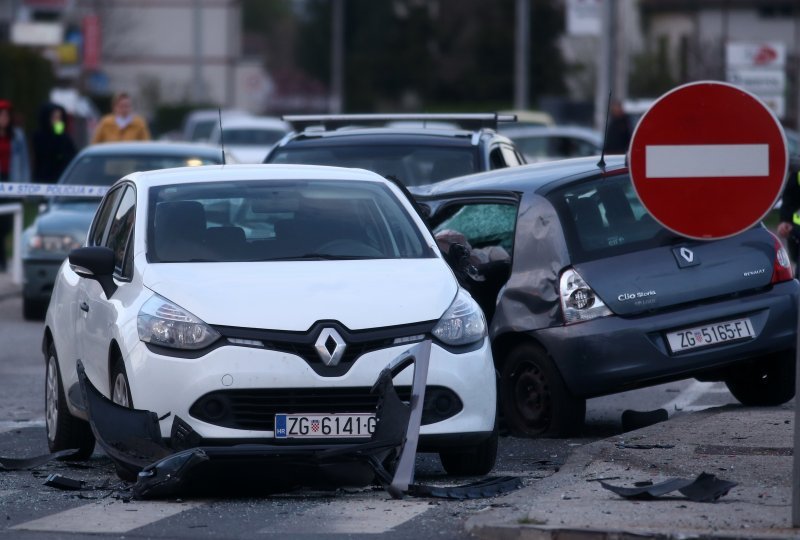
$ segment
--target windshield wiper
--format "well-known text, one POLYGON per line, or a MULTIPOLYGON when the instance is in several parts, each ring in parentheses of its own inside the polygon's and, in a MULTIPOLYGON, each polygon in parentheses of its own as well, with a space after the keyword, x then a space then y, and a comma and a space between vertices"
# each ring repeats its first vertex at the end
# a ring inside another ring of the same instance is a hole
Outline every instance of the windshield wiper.
POLYGON ((306 254, 262 259, 262 261, 280 261, 303 260, 361 260, 374 259, 374 256, 344 255, 337 255, 322 253, 308 253, 306 254))

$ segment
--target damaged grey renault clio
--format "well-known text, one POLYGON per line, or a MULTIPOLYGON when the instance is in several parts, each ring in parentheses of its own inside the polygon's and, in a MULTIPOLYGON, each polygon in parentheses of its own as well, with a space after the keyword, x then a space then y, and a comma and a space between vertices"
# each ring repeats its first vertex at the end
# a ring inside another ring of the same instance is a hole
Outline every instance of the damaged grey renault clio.
POLYGON ((483 308, 489 322, 495 361, 500 375, 499 390, 502 418, 513 432, 526 436, 569 435, 581 431, 587 398, 688 378, 723 382, 743 405, 780 405, 794 397, 794 358, 800 285, 793 279, 789 258, 780 241, 761 224, 730 238, 702 243, 667 231, 650 216, 638 200, 621 156, 614 156, 602 168, 593 157, 493 171, 411 189, 459 280, 483 308))

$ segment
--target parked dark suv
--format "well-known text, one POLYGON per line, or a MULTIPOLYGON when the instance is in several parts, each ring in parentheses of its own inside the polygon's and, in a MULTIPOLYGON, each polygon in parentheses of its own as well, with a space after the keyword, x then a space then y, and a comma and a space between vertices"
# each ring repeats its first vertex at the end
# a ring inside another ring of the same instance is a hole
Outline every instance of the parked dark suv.
POLYGON ((351 115, 285 116, 284 120, 290 122, 297 130, 280 141, 267 156, 264 163, 329 165, 367 169, 408 186, 424 185, 467 174, 520 165, 525 162, 511 140, 495 131, 498 121, 513 121, 514 117, 494 114, 473 114, 453 115, 449 114, 399 115, 351 115))

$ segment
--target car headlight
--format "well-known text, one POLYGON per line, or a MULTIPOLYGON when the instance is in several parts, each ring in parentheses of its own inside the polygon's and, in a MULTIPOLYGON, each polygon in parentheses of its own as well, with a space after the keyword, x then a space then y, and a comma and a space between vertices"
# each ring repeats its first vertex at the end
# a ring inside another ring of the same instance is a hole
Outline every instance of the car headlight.
POLYGON ((433 335, 445 344, 453 346, 467 345, 483 339, 487 334, 486 322, 482 311, 478 304, 472 298, 466 290, 459 288, 458 293, 450 306, 432 330, 433 335))
POLYGON ((158 295, 154 295, 140 309, 137 322, 139 340, 157 345, 171 348, 192 350, 201 349, 210 345, 220 337, 219 333, 197 317, 171 302, 158 295))
POLYGON ((560 296, 563 315, 565 323, 569 324, 606 316, 612 315, 611 311, 602 300, 576 271, 570 268, 561 275, 560 284, 560 296))
POLYGON ((72 250, 81 247, 83 243, 82 239, 77 239, 69 235, 37 235, 30 236, 28 243, 28 247, 32 250, 40 250, 57 253, 68 253, 72 250))

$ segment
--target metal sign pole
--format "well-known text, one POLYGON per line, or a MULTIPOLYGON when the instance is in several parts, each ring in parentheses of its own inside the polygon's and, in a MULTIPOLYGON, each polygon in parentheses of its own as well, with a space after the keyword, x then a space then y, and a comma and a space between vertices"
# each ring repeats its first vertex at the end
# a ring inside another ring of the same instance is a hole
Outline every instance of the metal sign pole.
POLYGON ((800 453, 797 448, 800 448, 800 407, 798 407, 798 390, 800 390, 800 358, 800 331, 800 316, 798 316, 798 326, 795 359, 795 366, 796 370, 795 379, 795 403, 794 408, 795 412, 794 423, 793 465, 792 498, 792 526, 796 528, 800 527, 800 453))

